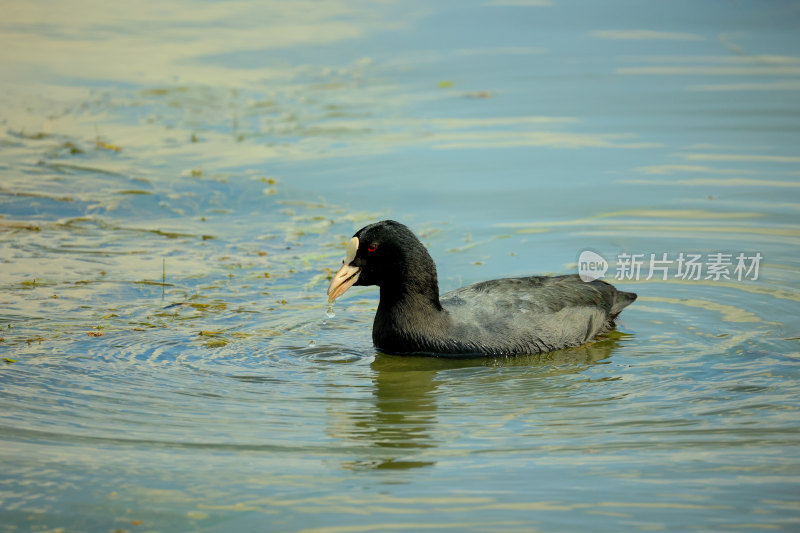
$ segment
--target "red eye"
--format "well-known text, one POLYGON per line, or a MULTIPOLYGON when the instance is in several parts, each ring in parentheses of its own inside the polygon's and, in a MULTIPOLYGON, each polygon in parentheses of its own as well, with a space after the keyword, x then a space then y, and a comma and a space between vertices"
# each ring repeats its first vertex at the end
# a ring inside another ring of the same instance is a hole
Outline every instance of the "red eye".
POLYGON ((377 244, 373 244, 375 243, 368 245, 368 251, 371 252, 375 252, 377 248, 377 244))

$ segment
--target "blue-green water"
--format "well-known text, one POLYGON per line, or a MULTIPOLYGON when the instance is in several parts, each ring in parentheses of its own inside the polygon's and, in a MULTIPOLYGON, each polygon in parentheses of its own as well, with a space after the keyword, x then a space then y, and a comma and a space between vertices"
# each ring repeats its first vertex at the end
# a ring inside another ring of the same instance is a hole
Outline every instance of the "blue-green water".
POLYGON ((0 23, 0 395, 0 531, 254 531, 338 533, 406 531, 796 531, 800 526, 800 308, 800 36, 800 6, 791 2, 593 2, 494 0, 482 2, 134 2, 124 5, 90 2, 5 2, 0 23), (353 288, 327 317, 326 279, 343 257, 345 240, 362 225, 387 216, 405 222, 420 235, 438 264, 442 290, 501 276, 576 271, 579 252, 590 248, 610 261, 609 279, 619 267, 618 254, 762 255, 758 278, 681 280, 673 263, 668 276, 614 281, 641 298, 623 313, 618 331, 591 345, 541 356, 455 361, 376 354, 369 335, 378 294, 374 288, 353 288))

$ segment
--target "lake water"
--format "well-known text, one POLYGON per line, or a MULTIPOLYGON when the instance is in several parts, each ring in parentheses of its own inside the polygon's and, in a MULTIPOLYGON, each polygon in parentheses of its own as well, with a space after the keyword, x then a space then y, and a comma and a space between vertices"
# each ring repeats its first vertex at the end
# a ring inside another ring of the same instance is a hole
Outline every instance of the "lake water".
POLYGON ((35 0, 3 4, 0 25, 0 489, 0 531, 131 532, 242 531, 341 533, 408 531, 797 531, 800 526, 800 57, 800 7, 792 2, 490 0, 478 2, 204 2, 54 3, 35 0), (400 219, 418 233, 437 262, 442 289, 509 275, 576 272, 579 253, 590 249, 611 263, 605 278, 640 295, 615 332, 588 346, 538 356, 460 361, 376 354, 369 334, 378 296, 375 288, 354 288, 326 315, 328 277, 344 257, 344 244, 357 228, 381 218, 400 219), (678 271, 680 254, 701 256, 699 280, 678 271), (640 276, 626 274, 623 254, 643 254, 640 276), (750 271, 736 270, 738 254, 750 259, 750 271), (667 261, 666 280, 650 256, 667 261))

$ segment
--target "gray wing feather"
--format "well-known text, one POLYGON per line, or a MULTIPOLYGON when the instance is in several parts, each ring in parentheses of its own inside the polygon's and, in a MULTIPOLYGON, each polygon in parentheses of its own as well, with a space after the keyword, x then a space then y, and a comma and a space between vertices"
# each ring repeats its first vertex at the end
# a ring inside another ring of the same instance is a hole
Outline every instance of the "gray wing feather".
POLYGON ((539 276, 493 280, 457 289, 440 296, 440 302, 451 318, 450 332, 453 337, 449 342, 463 344, 467 350, 471 348, 484 349, 491 344, 497 352, 497 338, 504 339, 499 351, 505 353, 536 353, 582 344, 613 327, 613 318, 636 298, 635 294, 618 291, 611 285, 601 281, 585 283, 576 275, 551 277, 539 276))

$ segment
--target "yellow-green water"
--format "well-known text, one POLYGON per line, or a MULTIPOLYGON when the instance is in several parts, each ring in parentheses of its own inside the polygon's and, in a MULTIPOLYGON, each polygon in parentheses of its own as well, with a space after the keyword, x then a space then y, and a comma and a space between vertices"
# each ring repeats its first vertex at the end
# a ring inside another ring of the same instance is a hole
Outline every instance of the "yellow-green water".
POLYGON ((6 2, 0 22, 0 510, 0 531, 309 531, 332 533, 408 531, 796 531, 800 520, 799 256, 800 232, 800 10, 791 3, 493 1, 485 2, 134 2, 130 4, 6 2), (540 356, 462 361, 389 356, 375 352, 369 332, 378 297, 375 288, 354 288, 328 312, 325 288, 353 230, 387 216, 405 222, 421 236, 437 263, 442 290, 500 276, 575 272, 580 251, 591 249, 609 260, 612 278, 618 253, 762 254, 759 279, 641 279, 614 282, 639 294, 617 331, 591 345, 540 356))

